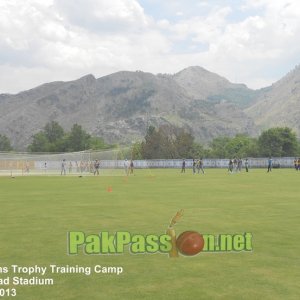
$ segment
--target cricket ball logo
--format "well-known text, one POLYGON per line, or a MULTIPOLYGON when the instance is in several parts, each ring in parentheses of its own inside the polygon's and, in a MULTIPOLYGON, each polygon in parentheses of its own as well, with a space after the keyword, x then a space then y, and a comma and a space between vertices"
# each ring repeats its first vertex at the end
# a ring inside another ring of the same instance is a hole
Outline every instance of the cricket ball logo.
POLYGON ((184 210, 182 209, 176 213, 176 214, 172 219, 166 233, 171 237, 172 248, 169 253, 169 257, 179 257, 179 251, 183 255, 187 256, 191 256, 195 255, 199 253, 203 250, 204 246, 204 239, 202 235, 195 231, 186 231, 182 233, 176 239, 176 233, 174 227, 176 223, 180 220, 183 215, 184 210))

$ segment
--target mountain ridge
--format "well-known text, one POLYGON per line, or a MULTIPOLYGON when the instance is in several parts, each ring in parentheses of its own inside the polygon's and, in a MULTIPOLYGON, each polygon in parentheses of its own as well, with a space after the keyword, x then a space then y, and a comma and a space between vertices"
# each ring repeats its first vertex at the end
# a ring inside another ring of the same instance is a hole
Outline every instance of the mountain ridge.
POLYGON ((24 150, 31 141, 32 135, 38 132, 50 121, 58 121, 67 131, 75 123, 81 124, 90 134, 103 137, 109 143, 130 143, 135 140, 142 139, 149 125, 158 126, 165 123, 188 128, 192 131, 198 141, 206 143, 218 136, 232 136, 238 133, 245 133, 253 136, 257 135, 261 127, 260 123, 253 117, 255 106, 273 87, 257 90, 249 89, 246 85, 232 83, 225 78, 198 66, 193 66, 184 69, 174 74, 155 74, 139 71, 121 71, 97 78, 91 73, 72 81, 57 81, 43 84, 34 88, 15 94, 0 94, 0 134, 5 134, 11 139, 14 147, 19 150, 24 150))
POLYGON ((278 81, 272 84, 272 86, 267 89, 265 89, 251 106, 245 109, 246 114, 255 121, 255 123, 261 130, 276 126, 284 126, 291 127, 300 137, 300 124, 299 120, 300 110, 300 65, 298 65, 278 81))

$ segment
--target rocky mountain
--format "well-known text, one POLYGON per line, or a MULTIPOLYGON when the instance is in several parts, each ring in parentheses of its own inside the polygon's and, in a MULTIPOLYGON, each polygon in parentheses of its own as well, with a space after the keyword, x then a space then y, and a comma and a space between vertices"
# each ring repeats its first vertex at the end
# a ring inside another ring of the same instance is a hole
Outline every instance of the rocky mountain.
POLYGON ((246 109, 245 113, 254 120, 257 126, 262 129, 278 126, 286 126, 292 128, 300 136, 300 85, 300 66, 298 66, 284 77, 262 92, 256 100, 255 103, 246 109))
POLYGON ((253 135, 257 132, 253 120, 244 113, 243 109, 253 103, 259 93, 248 88, 244 85, 231 83, 226 79, 199 67, 190 67, 174 75, 162 74, 155 75, 139 71, 135 72, 122 71, 96 79, 93 75, 88 75, 74 81, 66 82, 52 82, 15 95, 5 94, 0 95, 0 134, 5 134, 10 138, 14 147, 19 150, 23 150, 30 143, 32 135, 41 130, 48 122, 53 120, 58 121, 67 131, 75 123, 81 124, 92 135, 103 137, 109 143, 130 143, 143 137, 149 125, 159 126, 157 125, 168 123, 183 127, 190 128, 198 141, 206 142, 217 136, 224 135, 232 136, 238 133, 247 133, 253 135))
POLYGON ((215 102, 226 101, 234 104, 239 107, 244 108, 251 104, 258 96, 261 92, 261 90, 252 90, 248 88, 245 84, 234 84, 227 80, 227 79, 216 74, 208 71, 203 68, 199 67, 190 67, 181 71, 173 76, 174 80, 183 88, 190 97, 197 99, 207 100, 210 102, 215 102))

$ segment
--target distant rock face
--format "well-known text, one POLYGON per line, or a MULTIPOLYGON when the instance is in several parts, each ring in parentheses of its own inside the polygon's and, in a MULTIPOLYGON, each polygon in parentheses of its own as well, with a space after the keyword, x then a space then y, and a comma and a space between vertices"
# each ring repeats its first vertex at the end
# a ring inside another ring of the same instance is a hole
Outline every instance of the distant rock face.
POLYGON ((292 71, 287 74, 287 75, 267 89, 256 99, 255 103, 245 110, 245 113, 254 120, 257 126, 262 129, 278 126, 286 126, 294 129, 300 137, 300 65, 292 71))
POLYGON ((229 88, 233 88, 237 86, 231 83, 226 79, 214 73, 208 71, 203 68, 195 66, 197 67, 190 67, 183 70, 173 76, 174 80, 182 87, 184 88, 187 94, 194 98, 199 99, 205 100, 209 96, 218 94, 222 93, 225 89, 229 88))
POLYGON ((68 82, 52 82, 15 95, 0 94, 0 134, 5 134, 10 138, 14 147, 19 150, 24 150, 31 141, 33 135, 42 129, 49 122, 53 120, 57 121, 68 131, 74 123, 82 124, 83 128, 93 135, 102 137, 109 143, 129 143, 143 138, 149 125, 157 126, 167 123, 182 127, 190 128, 198 141, 205 143, 217 136, 224 135, 232 136, 238 133, 256 134, 257 130, 251 117, 251 109, 247 110, 247 114, 242 110, 256 100, 257 92, 249 89, 244 85, 231 83, 226 79, 199 67, 191 67, 173 75, 157 75, 141 72, 129 72, 123 71, 96 79, 93 75, 88 75, 77 80, 68 82))

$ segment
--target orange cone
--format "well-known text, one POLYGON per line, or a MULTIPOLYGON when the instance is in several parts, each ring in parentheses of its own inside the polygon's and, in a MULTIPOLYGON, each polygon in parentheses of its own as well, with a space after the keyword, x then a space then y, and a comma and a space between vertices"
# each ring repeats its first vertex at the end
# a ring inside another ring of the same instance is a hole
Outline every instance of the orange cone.
POLYGON ((107 189, 107 192, 112 192, 112 187, 110 185, 107 189))

